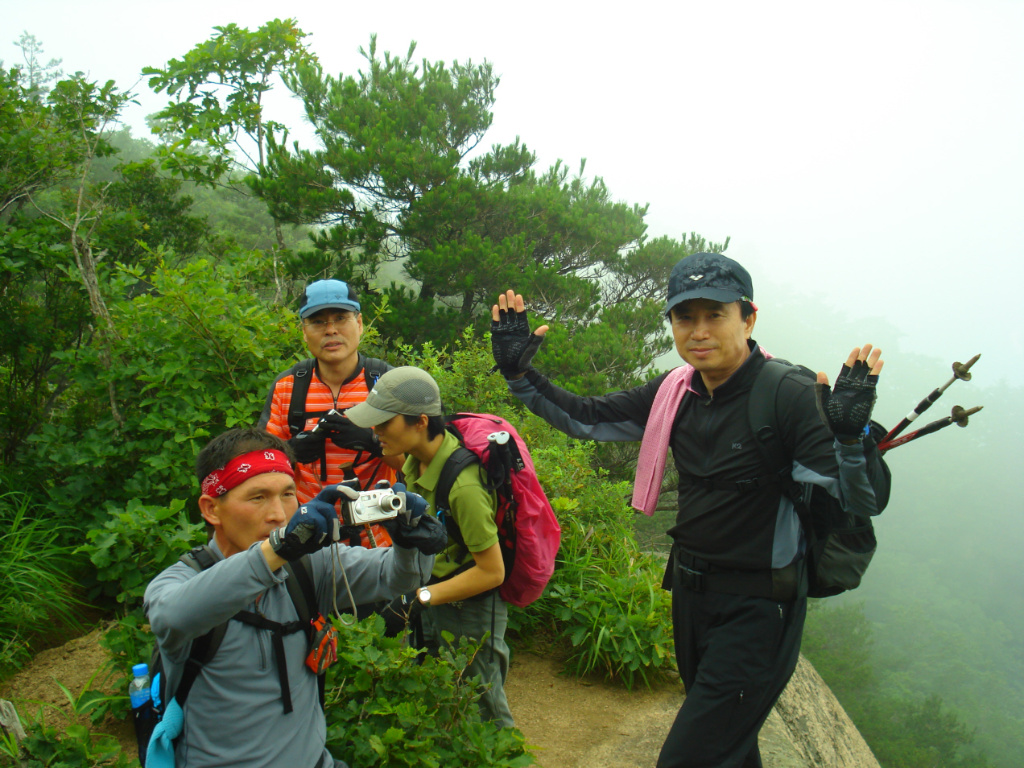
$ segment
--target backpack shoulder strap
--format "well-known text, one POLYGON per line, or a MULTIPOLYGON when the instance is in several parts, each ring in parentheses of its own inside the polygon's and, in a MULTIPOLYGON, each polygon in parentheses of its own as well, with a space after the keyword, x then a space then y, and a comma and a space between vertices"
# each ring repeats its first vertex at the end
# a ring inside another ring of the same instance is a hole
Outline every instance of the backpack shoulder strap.
POLYGON ((448 536, 453 540, 468 554, 461 531, 450 509, 450 493, 457 478, 465 468, 474 464, 480 464, 480 458, 472 451, 461 445, 446 461, 441 470, 435 492, 434 505, 438 515, 445 527, 448 536))
POLYGON ((371 391, 381 375, 391 369, 391 365, 379 359, 370 357, 362 357, 365 384, 368 392, 371 391))
MULTIPOLYGON (((203 666, 209 662, 216 654, 227 630, 228 622, 222 622, 205 634, 193 640, 189 655, 186 661, 182 675, 174 695, 179 704, 183 708, 191 688, 203 666)), ((209 545, 200 545, 182 555, 179 560, 187 564, 197 572, 202 572, 215 564, 218 560, 209 545)))
POLYGON ((472 451, 460 445, 446 461, 441 470, 435 493, 435 509, 449 511, 449 498, 451 490, 456 480, 463 470, 474 463, 481 463, 480 458, 472 451))
MULTIPOLYGON (((312 572, 312 566, 308 555, 296 561, 286 563, 284 567, 289 576, 286 582, 287 589, 295 607, 299 618, 308 635, 312 635, 313 630, 312 621, 320 613, 317 600, 312 572)), ((317 676, 318 692, 321 708, 325 708, 326 676, 326 671, 317 676)))
POLYGON ((789 366, 775 362, 775 358, 767 360, 753 383, 748 402, 748 420, 763 460, 773 473, 783 470, 787 463, 779 433, 776 409, 776 399, 782 380, 791 373, 789 366))
POLYGON ((297 363, 283 375, 292 375, 293 379, 292 391, 289 403, 288 418, 289 430, 293 436, 304 430, 306 415, 306 399, 309 389, 315 362, 314 358, 308 358, 297 363))
POLYGON ((285 582, 290 596, 296 609, 299 619, 305 627, 309 626, 312 619, 319 613, 312 573, 312 567, 307 555, 294 562, 286 562, 284 567, 289 577, 285 582))
POLYGON ((782 437, 778 418, 777 401, 782 382, 788 377, 808 374, 809 370, 778 358, 767 359, 754 381, 748 403, 748 419, 758 449, 767 468, 781 480, 784 491, 799 508, 800 494, 798 484, 791 478, 792 459, 787 453, 782 437))

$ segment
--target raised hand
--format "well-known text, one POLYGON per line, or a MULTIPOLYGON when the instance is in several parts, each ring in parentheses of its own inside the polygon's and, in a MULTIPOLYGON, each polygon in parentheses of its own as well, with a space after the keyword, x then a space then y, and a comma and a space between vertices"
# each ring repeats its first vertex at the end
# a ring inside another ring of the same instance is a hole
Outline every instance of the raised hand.
POLYGON ((862 439, 867 429, 874 404, 877 398, 876 384, 884 363, 881 359, 881 351, 868 344, 851 351, 838 376, 834 388, 830 390, 828 376, 823 372, 817 373, 816 399, 819 412, 831 431, 841 442, 850 443, 862 439))
POLYGON ((511 290, 498 296, 498 303, 492 306, 491 342, 495 365, 492 371, 500 371, 505 378, 509 379, 519 377, 529 369, 533 358, 543 342, 543 338, 548 329, 547 325, 537 328, 535 332, 530 332, 528 320, 523 297, 511 290))

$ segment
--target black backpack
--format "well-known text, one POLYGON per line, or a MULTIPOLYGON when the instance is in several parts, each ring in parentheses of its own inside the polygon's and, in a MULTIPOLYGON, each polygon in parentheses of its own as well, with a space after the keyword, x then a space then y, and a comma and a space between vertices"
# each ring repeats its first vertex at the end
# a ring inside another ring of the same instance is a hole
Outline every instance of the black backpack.
MULTIPOLYGON (((780 481, 784 492, 792 501, 800 519, 807 541, 809 597, 828 597, 856 588, 869 565, 877 546, 871 518, 843 511, 837 500, 820 487, 795 481, 791 475, 792 458, 786 455, 779 441, 776 401, 783 380, 789 376, 816 377, 812 371, 776 357, 766 361, 753 386, 749 403, 749 421, 764 463, 780 481)), ((879 512, 887 506, 891 487, 891 473, 877 448, 878 443, 888 430, 872 420, 869 433, 863 441, 869 479, 879 503, 879 512)))
MULTIPOLYGON (((298 621, 284 623, 274 622, 248 611, 241 611, 230 619, 273 631, 275 645, 279 645, 281 636, 304 630, 310 637, 313 631, 312 621, 319 613, 310 563, 306 556, 297 561, 285 563, 284 567, 289 576, 286 585, 298 615, 298 621)), ((214 658, 224 638, 229 622, 224 622, 192 642, 189 656, 173 696, 183 711, 190 691, 205 664, 214 658)), ((155 702, 161 702, 155 710, 158 721, 169 695, 162 657, 158 646, 154 648, 149 666, 155 702)), ((219 560, 207 545, 193 548, 178 559, 200 573, 213 566, 219 560)), ((285 713, 292 711, 286 668, 282 658, 278 663, 285 713)), ((319 704, 324 707, 326 674, 318 675, 319 704)), ((140 763, 145 766, 145 754, 150 730, 145 739, 146 743, 139 742, 140 763)))

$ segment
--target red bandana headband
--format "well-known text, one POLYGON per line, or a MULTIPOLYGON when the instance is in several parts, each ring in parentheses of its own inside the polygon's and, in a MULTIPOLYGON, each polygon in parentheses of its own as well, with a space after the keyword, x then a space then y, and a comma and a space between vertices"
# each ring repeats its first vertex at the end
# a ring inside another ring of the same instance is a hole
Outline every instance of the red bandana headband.
POLYGON ((243 454, 231 460, 223 467, 209 474, 201 483, 202 494, 217 498, 252 477, 266 472, 280 472, 294 478, 294 472, 288 459, 283 452, 271 449, 264 449, 243 454))

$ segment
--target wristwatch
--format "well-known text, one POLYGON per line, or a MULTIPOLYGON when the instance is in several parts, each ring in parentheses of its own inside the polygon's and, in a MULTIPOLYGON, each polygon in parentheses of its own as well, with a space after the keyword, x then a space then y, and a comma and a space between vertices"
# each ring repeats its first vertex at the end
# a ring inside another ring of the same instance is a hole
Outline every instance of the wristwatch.
POLYGON ((426 607, 430 605, 431 597, 431 593, 429 589, 425 587, 421 587, 417 592, 417 597, 421 604, 426 607))

